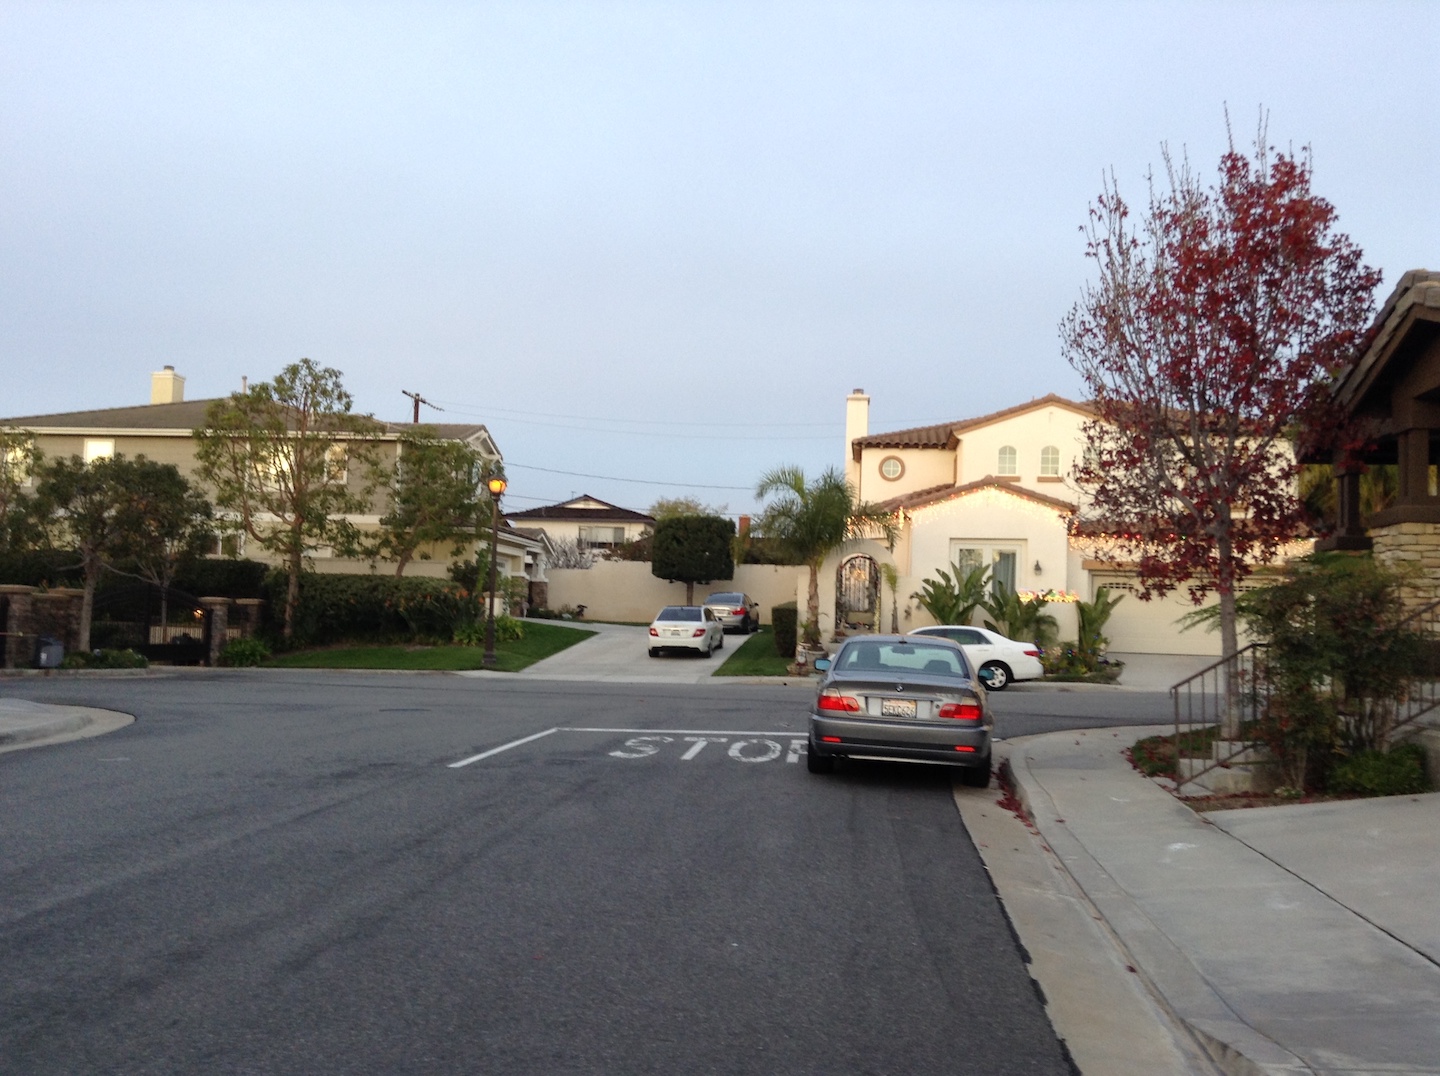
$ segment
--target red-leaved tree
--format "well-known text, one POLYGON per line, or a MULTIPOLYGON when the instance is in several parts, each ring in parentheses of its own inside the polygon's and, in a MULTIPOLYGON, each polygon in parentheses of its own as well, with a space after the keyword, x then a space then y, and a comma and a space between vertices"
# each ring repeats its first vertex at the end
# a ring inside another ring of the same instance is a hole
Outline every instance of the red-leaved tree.
POLYGON ((1087 252, 1099 271, 1061 326, 1064 353, 1094 400, 1095 418, 1085 426, 1086 450, 1075 476, 1085 496, 1075 532, 1107 541, 1116 558, 1137 564, 1142 597, 1162 595, 1184 585, 1197 604, 1211 591, 1218 594, 1223 651, 1237 651, 1235 586, 1299 532, 1303 516, 1295 490, 1297 436, 1330 427, 1327 381, 1355 354, 1370 321, 1379 272, 1364 265, 1359 247, 1336 229, 1333 205, 1311 192, 1311 155, 1279 153, 1267 146, 1263 123, 1252 157, 1231 149, 1222 156, 1213 188, 1165 153, 1166 188, 1151 178, 1148 212, 1137 225, 1111 177, 1088 215, 1087 252))

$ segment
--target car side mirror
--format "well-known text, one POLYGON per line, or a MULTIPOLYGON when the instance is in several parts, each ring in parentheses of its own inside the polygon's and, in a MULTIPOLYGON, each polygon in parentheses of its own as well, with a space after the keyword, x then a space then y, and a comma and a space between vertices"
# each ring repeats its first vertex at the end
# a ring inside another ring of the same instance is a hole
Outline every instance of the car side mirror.
POLYGON ((990 686, 994 675, 994 670, 989 667, 980 669, 977 675, 979 680, 986 686, 990 686))
POLYGON ((813 666, 817 671, 822 672, 828 671, 832 665, 831 659, 827 657, 814 659, 813 666))

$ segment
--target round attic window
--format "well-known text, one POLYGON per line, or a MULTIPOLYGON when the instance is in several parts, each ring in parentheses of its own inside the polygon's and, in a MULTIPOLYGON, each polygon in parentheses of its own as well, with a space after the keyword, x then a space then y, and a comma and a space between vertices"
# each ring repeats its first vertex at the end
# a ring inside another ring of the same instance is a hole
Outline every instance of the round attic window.
POLYGON ((882 477, 891 481, 898 480, 904 473, 905 468, 902 460, 895 456, 888 456, 881 461, 879 469, 882 477))

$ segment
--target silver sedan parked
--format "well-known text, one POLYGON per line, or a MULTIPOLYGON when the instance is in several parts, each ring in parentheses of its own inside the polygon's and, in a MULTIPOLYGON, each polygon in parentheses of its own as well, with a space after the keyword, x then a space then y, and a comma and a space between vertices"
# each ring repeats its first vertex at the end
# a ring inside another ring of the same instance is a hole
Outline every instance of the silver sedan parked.
POLYGON ((958 645, 947 640, 913 636, 873 635, 849 639, 831 659, 816 660, 815 668, 823 672, 810 718, 807 766, 811 773, 830 773, 839 757, 938 762, 960 767, 959 777, 966 786, 985 787, 990 780, 992 719, 986 691, 958 645))
POLYGON ((759 628, 760 622, 760 605, 747 594, 740 592, 717 592, 709 595, 704 602, 705 607, 714 612, 722 626, 725 631, 735 630, 745 635, 759 628))
POLYGON ((702 606, 667 606, 659 612, 649 628, 649 657, 658 657, 665 650, 683 649, 700 652, 701 656, 709 659, 715 650, 724 648, 724 637, 721 624, 712 611, 702 606))

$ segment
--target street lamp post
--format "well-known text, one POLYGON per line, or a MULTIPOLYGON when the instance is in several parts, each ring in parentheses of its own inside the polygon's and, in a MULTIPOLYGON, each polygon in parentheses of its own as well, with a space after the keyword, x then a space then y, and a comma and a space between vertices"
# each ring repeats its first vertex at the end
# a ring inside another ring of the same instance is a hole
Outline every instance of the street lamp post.
POLYGON ((495 595, 497 583, 497 553, 499 517, 498 512, 499 501, 507 486, 505 479, 497 476, 489 479, 487 484, 492 500, 492 529, 489 555, 487 609, 484 656, 483 654, 483 667, 490 668, 496 664, 495 639, 495 595))

